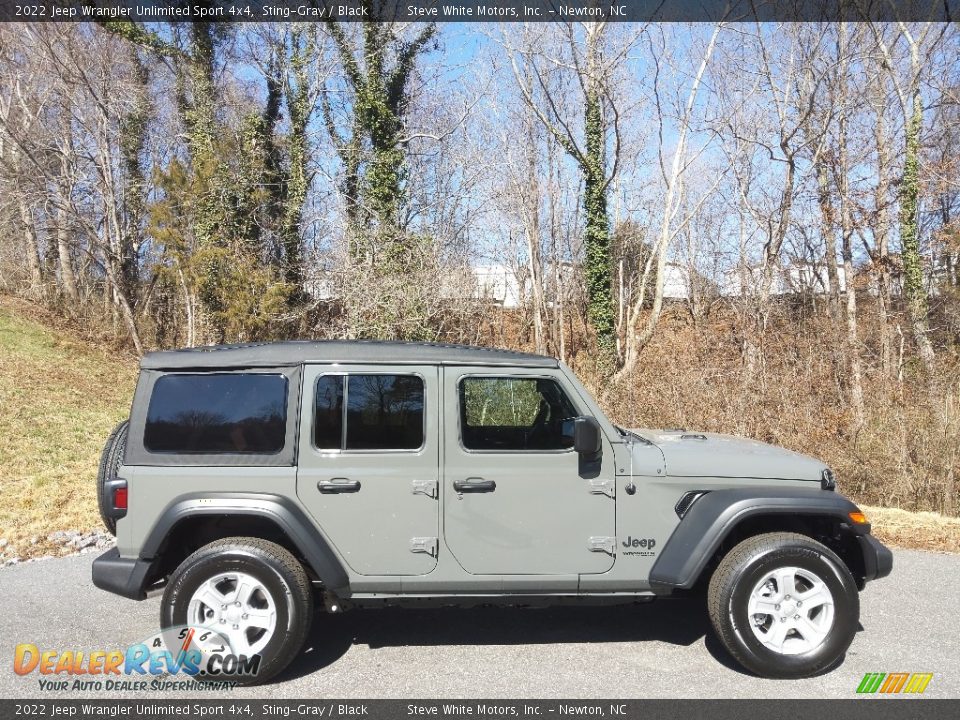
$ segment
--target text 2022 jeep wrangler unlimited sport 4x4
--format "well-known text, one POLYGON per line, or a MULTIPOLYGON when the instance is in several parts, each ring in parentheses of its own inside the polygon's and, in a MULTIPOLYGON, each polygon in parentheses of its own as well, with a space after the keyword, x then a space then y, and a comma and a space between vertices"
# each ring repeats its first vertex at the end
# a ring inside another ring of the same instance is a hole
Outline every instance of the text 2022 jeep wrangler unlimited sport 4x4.
POLYGON ((294 658, 306 636, 316 604, 331 612, 352 607, 413 604, 547 604, 566 600, 630 602, 675 595, 705 584, 710 618, 725 647, 745 667, 762 676, 789 678, 812 675, 840 661, 858 629, 860 588, 892 571, 892 553, 871 536, 869 523, 855 505, 836 492, 833 473, 815 459, 758 442, 726 436, 674 431, 626 431, 610 422, 572 372, 554 358, 500 350, 431 344, 327 341, 214 347, 146 354, 128 421, 116 429, 103 452, 98 491, 103 516, 118 544, 93 563, 95 585, 135 600, 162 588, 161 625, 210 629, 228 641, 233 653, 259 658, 258 682, 276 675, 294 658))

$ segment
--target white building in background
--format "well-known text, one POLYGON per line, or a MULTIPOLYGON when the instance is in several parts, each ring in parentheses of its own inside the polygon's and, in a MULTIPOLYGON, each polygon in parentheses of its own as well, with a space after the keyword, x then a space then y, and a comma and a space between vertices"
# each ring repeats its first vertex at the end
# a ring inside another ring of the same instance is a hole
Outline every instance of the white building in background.
MULTIPOLYGON (((826 267, 806 264, 792 264, 774 269, 771 293, 775 296, 791 295, 800 293, 819 295, 829 293, 830 283, 826 267)), ((732 268, 724 272, 719 281, 720 294, 726 297, 736 297, 755 290, 760 284, 763 273, 761 266, 732 268)), ((846 292, 846 279, 843 265, 837 265, 839 292, 846 292)))
MULTIPOLYGON (((525 298, 530 294, 529 275, 526 266, 513 267, 506 264, 489 263, 471 266, 476 286, 476 298, 487 300, 508 309, 520 307, 524 304, 525 298)), ((680 300, 690 297, 688 273, 686 267, 673 263, 668 263, 665 269, 664 282, 664 295, 666 299, 680 300)), ((568 276, 576 267, 570 263, 564 263, 561 267, 561 275, 568 276)), ((550 268, 545 268, 545 274, 552 272, 550 268)))
MULTIPOLYGON (((663 295, 665 299, 673 300, 686 299, 691 296, 690 287, 689 272, 687 268, 681 265, 674 263, 667 263, 664 270, 664 282, 663 295)), ((653 294, 648 291, 648 295, 653 294)))
MULTIPOLYGON (((507 309, 521 307, 532 291, 529 280, 529 271, 526 265, 514 266, 502 263, 483 263, 470 266, 475 286, 474 298, 486 300, 507 309)), ((557 279, 562 283, 568 282, 575 268, 574 263, 564 262, 558 264, 548 263, 544 268, 544 283, 551 293, 557 286, 557 279)), ((546 302, 549 307, 552 303, 553 298, 547 297, 546 302)))
POLYGON ((505 308, 517 308, 523 304, 523 296, 527 293, 526 268, 523 268, 523 276, 519 277, 515 269, 506 264, 492 263, 471 266, 476 287, 474 297, 481 299, 488 300, 505 308))
MULTIPOLYGON (((513 266, 505 263, 486 262, 472 265, 441 279, 441 295, 450 299, 463 298, 481 299, 508 309, 522 307, 530 293, 529 275, 526 265, 513 266)), ((792 264, 775 269, 771 291, 774 296, 801 294, 826 295, 829 291, 829 281, 825 265, 792 264)), ((760 267, 729 268, 713 278, 695 274, 693 280, 699 284, 699 291, 702 296, 717 295, 725 297, 737 297, 756 290, 763 274, 760 267)), ((686 264, 667 262, 664 276, 664 296, 665 300, 680 301, 690 299, 694 294, 691 290, 691 272, 686 264)), ((319 269, 311 273, 305 284, 306 292, 316 299, 330 300, 335 296, 332 271, 319 269)), ((846 280, 843 266, 838 264, 837 271, 840 292, 846 292, 846 280)), ((565 279, 577 268, 573 263, 563 263, 558 270, 565 279)), ((900 277, 894 273, 892 280, 894 294, 900 294, 900 277)), ((869 285, 864 289, 871 294, 877 294, 875 279, 871 276, 869 285)), ((555 271, 549 267, 544 271, 550 275, 555 271)), ((651 287, 647 296, 653 296, 651 287)))

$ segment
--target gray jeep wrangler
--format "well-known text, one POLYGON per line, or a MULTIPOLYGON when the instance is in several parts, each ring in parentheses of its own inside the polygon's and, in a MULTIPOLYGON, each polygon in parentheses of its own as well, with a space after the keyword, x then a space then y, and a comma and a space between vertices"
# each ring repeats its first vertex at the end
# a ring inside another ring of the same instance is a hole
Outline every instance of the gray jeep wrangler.
POLYGON ((570 369, 551 357, 500 350, 436 344, 326 341, 213 347, 146 354, 128 420, 116 429, 104 449, 97 488, 104 521, 117 536, 117 546, 93 562, 94 585, 135 600, 162 589, 161 626, 207 628, 228 641, 234 653, 259 659, 257 682, 275 676, 298 654, 317 605, 329 612, 387 605, 532 605, 565 602, 635 602, 705 591, 708 613, 720 640, 739 663, 761 676, 791 678, 813 675, 841 661, 859 625, 859 589, 892 571, 892 553, 871 536, 868 521, 854 504, 836 492, 833 472, 818 460, 759 442, 703 432, 626 430, 610 422, 570 369))

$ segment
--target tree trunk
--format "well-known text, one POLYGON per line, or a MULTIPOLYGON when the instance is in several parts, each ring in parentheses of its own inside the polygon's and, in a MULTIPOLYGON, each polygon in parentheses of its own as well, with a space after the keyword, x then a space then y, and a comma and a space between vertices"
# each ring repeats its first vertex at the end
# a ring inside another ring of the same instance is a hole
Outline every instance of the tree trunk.
POLYGON ((18 197, 18 205, 20 217, 23 228, 23 250, 27 263, 29 278, 28 296, 34 299, 41 299, 44 295, 43 276, 33 215, 27 203, 22 197, 18 197))
POLYGON ((181 266, 177 262, 177 272, 183 294, 186 320, 186 347, 193 347, 196 343, 196 333, 195 302, 187 282, 181 266))
POLYGON ((873 89, 873 100, 876 122, 874 127, 877 156, 877 185, 875 191, 876 224, 874 229, 876 244, 874 263, 876 268, 877 286, 877 304, 881 366, 882 374, 889 379, 894 373, 892 357, 893 339, 888 317, 891 297, 889 245, 890 214, 889 210, 890 196, 890 174, 891 156, 885 116, 886 109, 885 86, 882 77, 878 72, 873 89))
MULTIPOLYGON (((590 74, 587 79, 587 90, 585 100, 585 155, 582 169, 584 177, 584 207, 586 223, 584 240, 589 319, 596 334, 598 349, 598 368, 601 374, 608 374, 614 371, 616 359, 615 317, 613 306, 609 224, 606 191, 606 133, 602 116, 602 102, 598 77, 590 74)), ((594 44, 588 47, 588 57, 591 63, 588 73, 599 72, 596 55, 600 49, 594 44)))
POLYGON ((849 400, 853 411, 852 434, 855 438, 865 424, 865 416, 860 352, 858 336, 856 296, 852 250, 853 232, 849 178, 847 108, 847 24, 842 22, 839 30, 838 53, 840 59, 839 78, 839 115, 838 119, 839 147, 838 188, 839 192, 842 238, 842 247, 846 292, 846 349, 849 371, 849 400))
POLYGON ((113 291, 114 297, 124 323, 127 327, 129 334, 138 355, 142 356, 144 352, 142 341, 140 336, 132 306, 129 300, 118 281, 119 280, 110 258, 106 258, 104 264, 108 278, 113 287, 113 291))
MULTIPOLYGON (((768 237, 763 247, 759 285, 753 298, 754 308, 751 319, 756 337, 761 339, 765 336, 769 321, 774 281, 774 273, 779 262, 781 250, 791 221, 792 206, 796 173, 796 158, 785 142, 781 141, 781 148, 785 154, 787 169, 780 197, 779 215, 776 227, 770 228, 768 237)), ((750 349, 757 354, 760 364, 764 364, 763 350, 758 346, 750 349)))
POLYGON ((309 80, 307 66, 315 49, 308 35, 309 30, 297 26, 291 30, 292 57, 291 67, 294 83, 287 83, 287 103, 290 119, 289 153, 290 157, 289 174, 286 180, 286 190, 284 199, 281 231, 284 251, 284 275, 287 282, 295 286, 296 290, 291 295, 291 300, 295 302, 303 298, 304 273, 301 246, 301 226, 303 209, 309 187, 309 165, 308 128, 311 113, 309 80))
POLYGON ((65 211, 58 207, 56 212, 57 224, 56 234, 57 238, 57 247, 61 281, 64 293, 73 308, 77 306, 79 299, 73 267, 70 243, 69 222, 65 211))
POLYGON ((918 82, 911 93, 911 106, 905 130, 905 149, 903 178, 900 189, 901 235, 904 293, 913 337, 928 378, 928 389, 931 402, 936 406, 940 406, 936 380, 935 356, 932 344, 928 336, 927 299, 920 248, 918 220, 919 184, 919 163, 920 137, 922 126, 922 106, 918 82))
POLYGON ((532 117, 527 115, 527 179, 525 193, 527 201, 524 208, 528 266, 531 284, 532 306, 532 314, 536 351, 541 354, 546 352, 546 342, 543 318, 544 303, 540 224, 540 186, 536 161, 537 144, 532 117))
POLYGON ((543 320, 543 294, 541 261, 539 244, 540 240, 538 232, 534 232, 534 228, 528 228, 526 232, 528 251, 528 264, 531 278, 532 314, 536 351, 541 354, 546 352, 546 335, 543 320))
POLYGON ((828 292, 830 316, 835 319, 839 316, 839 299, 840 285, 836 262, 837 254, 834 230, 833 206, 831 200, 827 165, 822 156, 817 158, 816 165, 816 172, 818 188, 818 200, 821 212, 822 231, 825 249, 824 261, 826 265, 829 287, 828 292))
POLYGON ((59 124, 60 128, 60 159, 59 168, 60 172, 59 183, 61 198, 56 211, 56 229, 58 260, 60 268, 60 280, 65 295, 72 305, 76 305, 78 297, 69 244, 70 235, 69 220, 63 205, 71 202, 73 187, 71 172, 73 149, 71 116, 68 106, 60 108, 59 124))
POLYGON ((145 212, 147 183, 141 158, 147 142, 147 134, 151 113, 151 102, 149 92, 149 69, 135 46, 131 45, 128 49, 130 60, 134 70, 132 74, 134 97, 133 107, 122 117, 120 125, 120 154, 124 168, 122 201, 124 216, 118 239, 118 247, 120 267, 119 271, 124 290, 131 303, 137 304, 139 292, 139 276, 138 257, 141 240, 141 221, 145 212))
POLYGON ((560 273, 559 262, 555 255, 554 264, 554 280, 555 290, 554 299, 556 319, 557 345, 558 356, 562 362, 566 362, 567 358, 566 353, 566 335, 564 311, 565 313, 566 295, 560 273))
MULTIPOLYGON (((552 351, 556 353, 562 362, 566 361, 565 331, 564 322, 565 289, 561 272, 561 257, 557 240, 561 233, 558 216, 558 194, 559 190, 555 181, 555 154, 557 145, 549 135, 546 142, 547 154, 546 176, 548 181, 549 248, 550 246, 549 262, 552 273, 551 284, 551 295, 553 309, 550 336, 552 351)), ((549 310, 545 307, 545 313, 549 314, 549 310)))
POLYGON ((906 87, 900 85, 889 49, 876 25, 872 25, 877 45, 883 56, 883 63, 897 92, 904 118, 904 168, 899 190, 901 255, 903 266, 903 292, 912 334, 927 377, 927 389, 931 407, 942 426, 946 428, 946 416, 940 401, 939 385, 936 372, 933 346, 928 336, 927 300, 920 249, 918 220, 920 144, 922 121, 921 75, 923 70, 920 49, 924 37, 935 24, 921 24, 919 37, 915 38, 907 24, 899 23, 900 35, 905 39, 910 51, 910 69, 909 82, 906 87))

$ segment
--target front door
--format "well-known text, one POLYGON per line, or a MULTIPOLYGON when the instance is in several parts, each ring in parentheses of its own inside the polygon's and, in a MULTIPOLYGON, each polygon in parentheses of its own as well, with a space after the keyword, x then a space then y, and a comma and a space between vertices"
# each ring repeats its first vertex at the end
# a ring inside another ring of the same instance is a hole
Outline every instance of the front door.
POLYGON ((612 542, 615 535, 614 465, 612 448, 605 439, 602 457, 586 463, 573 449, 573 418, 589 412, 560 372, 516 369, 500 372, 448 366, 444 371, 444 537, 449 548, 462 567, 471 574, 520 575, 570 575, 605 572, 614 562, 612 542))
POLYGON ((361 575, 415 575, 429 573, 437 564, 439 512, 439 369, 429 366, 402 366, 372 370, 367 366, 305 366, 296 493, 352 569, 361 575))

